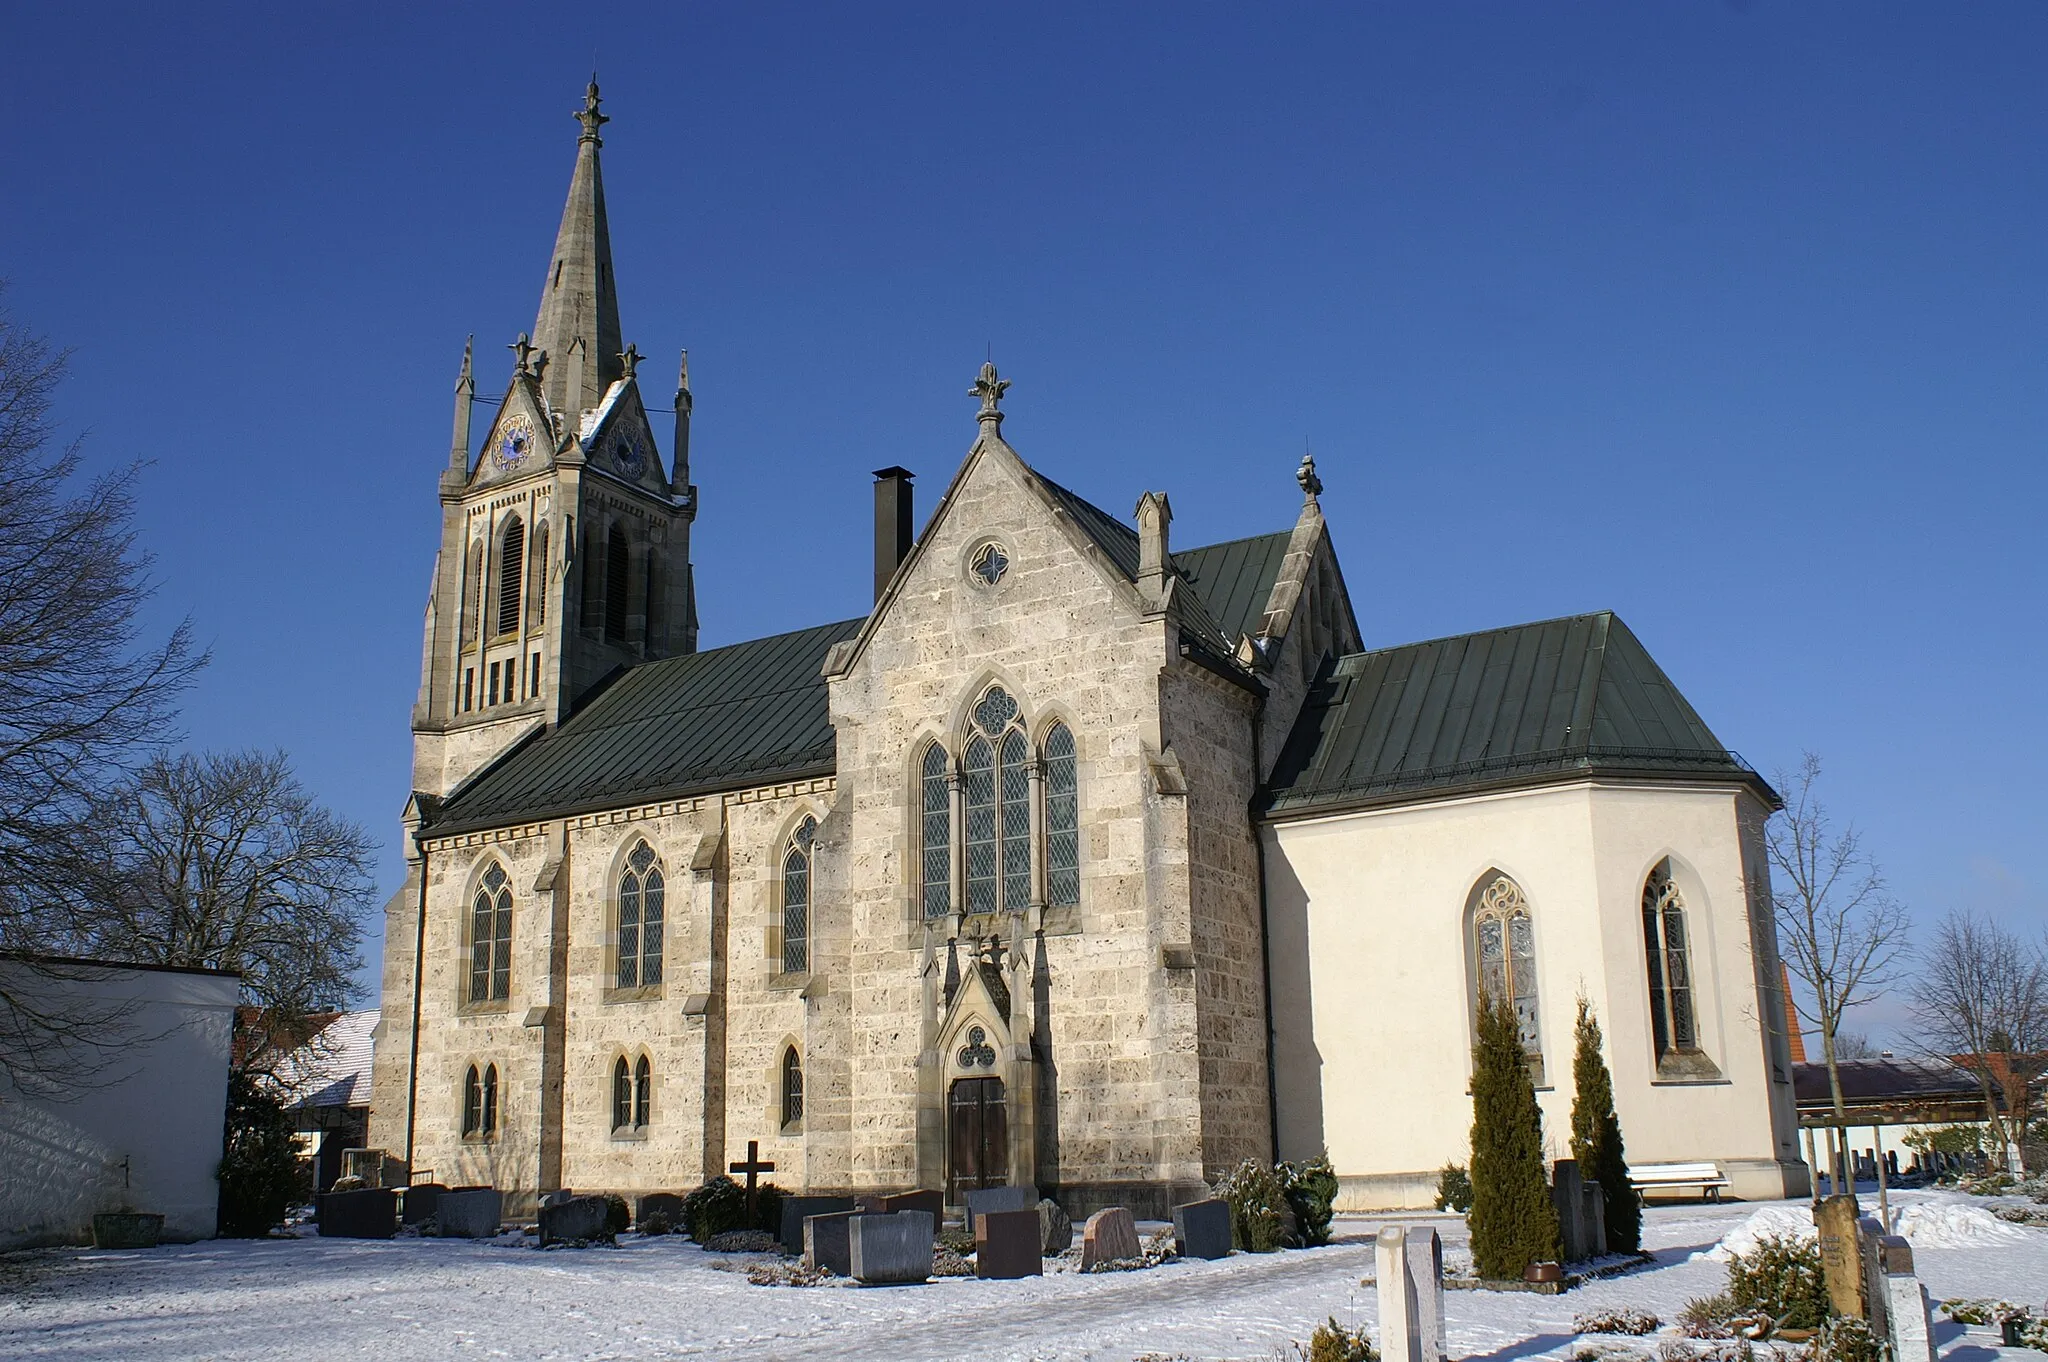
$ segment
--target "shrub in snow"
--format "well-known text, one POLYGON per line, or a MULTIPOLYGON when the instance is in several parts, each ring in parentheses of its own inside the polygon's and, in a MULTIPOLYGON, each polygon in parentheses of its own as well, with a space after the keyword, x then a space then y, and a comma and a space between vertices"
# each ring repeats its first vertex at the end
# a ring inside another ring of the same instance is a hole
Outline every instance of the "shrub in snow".
POLYGON ((1861 1319, 1842 1317, 1828 1320, 1808 1345, 1801 1356, 1804 1362, 1885 1362, 1889 1346, 1861 1319))
POLYGON ((1472 1203, 1472 1185, 1465 1166, 1448 1162, 1440 1172, 1435 1206, 1438 1211, 1449 1210, 1462 1214, 1469 1211, 1472 1203))
MULTIPOLYGON (((1751 1251, 1731 1256, 1728 1262, 1729 1294, 1739 1311, 1766 1314, 1780 1328, 1811 1329, 1821 1327, 1829 1312, 1818 1241, 1764 1235, 1751 1251)), ((1825 1362, 1854 1362, 1830 1355, 1825 1362)), ((1816 1355, 1813 1362, 1824 1362, 1816 1355)))
POLYGON ((289 1207, 311 1191, 298 1159, 293 1120, 262 1080, 240 1070, 230 1075, 222 1157, 217 1174, 220 1185, 217 1231, 222 1237, 263 1237, 284 1222, 289 1207))
POLYGON ((1284 1185, 1279 1175, 1271 1168, 1254 1159, 1247 1159, 1218 1182, 1215 1193, 1230 1205, 1233 1246, 1239 1250, 1264 1253, 1276 1251, 1284 1244, 1288 1208, 1284 1185))
POLYGON ((1575 1332, 1640 1336, 1654 1333, 1661 1325, 1660 1319, 1654 1315, 1628 1306, 1580 1313, 1575 1316, 1573 1326, 1575 1332))
POLYGON ((673 1233, 674 1227, 667 1215, 656 1210, 643 1217, 639 1224, 640 1231, 643 1235, 656 1236, 673 1233))
POLYGON ((1300 1246, 1320 1246, 1328 1242, 1339 1184, 1327 1154, 1322 1153, 1307 1161, 1282 1163, 1275 1168, 1283 1183, 1283 1193, 1296 1222, 1296 1233, 1300 1246))
POLYGON ((757 1213, 753 1224, 747 1223, 745 1190, 722 1173, 686 1195, 682 1204, 682 1216, 691 1237, 701 1244, 719 1234, 742 1229, 764 1230, 773 1233, 779 1230, 781 1201, 784 1194, 774 1183, 764 1183, 757 1188, 757 1213))
POLYGON ((1561 1259, 1560 1229, 1544 1168, 1541 1123, 1515 1008, 1509 998, 1487 999, 1480 1008, 1472 1084, 1474 1119, 1471 1136, 1473 1201, 1469 1217, 1472 1254, 1481 1279, 1520 1280, 1529 1266, 1561 1259))
POLYGON ((618 1194, 607 1194, 606 1199, 606 1233, 614 1238, 619 1234, 626 1232, 631 1227, 631 1212, 628 1203, 618 1194))
POLYGON ((1571 1150, 1583 1178, 1603 1188, 1606 1241, 1610 1253, 1639 1252, 1641 1235, 1641 1208, 1639 1195, 1629 1181, 1622 1134, 1614 1108, 1611 1076, 1601 1052, 1602 1035, 1587 998, 1579 997, 1577 1007, 1574 1066, 1575 1097, 1572 1112, 1571 1150))
POLYGON ((1348 1328, 1330 1316, 1324 1324, 1318 1325, 1305 1349, 1296 1344, 1297 1353, 1308 1362, 1379 1362, 1379 1355, 1363 1328, 1348 1328))

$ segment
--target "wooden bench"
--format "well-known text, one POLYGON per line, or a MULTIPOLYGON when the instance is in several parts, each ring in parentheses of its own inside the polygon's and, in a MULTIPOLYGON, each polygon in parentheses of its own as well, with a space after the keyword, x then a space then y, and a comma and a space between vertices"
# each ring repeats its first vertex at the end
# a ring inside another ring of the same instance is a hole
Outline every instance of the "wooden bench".
POLYGON ((1627 1170, 1630 1184, 1640 1192, 1698 1187, 1705 1200, 1718 1203, 1721 1189, 1731 1184, 1715 1163, 1709 1162, 1645 1164, 1629 1165, 1627 1170))

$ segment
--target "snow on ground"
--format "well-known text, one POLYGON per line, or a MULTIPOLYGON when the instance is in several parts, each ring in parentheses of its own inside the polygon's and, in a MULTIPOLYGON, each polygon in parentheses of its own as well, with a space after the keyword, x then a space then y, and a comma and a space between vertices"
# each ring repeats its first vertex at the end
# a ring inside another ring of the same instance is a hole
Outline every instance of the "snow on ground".
MULTIPOLYGON (((1122 1362, 1148 1354, 1274 1362, 1328 1314, 1350 1323, 1375 1321, 1372 1236, 1389 1217, 1339 1217, 1339 1242, 1325 1249, 1172 1264, 1140 1273, 1059 1275, 1010 1283, 946 1278, 918 1288, 759 1288, 685 1240, 628 1238, 619 1248, 542 1251, 499 1243, 323 1240, 221 1241, 128 1254, 62 1249, 0 1256, 0 1358, 97 1360, 270 1359, 575 1359, 1051 1359, 1122 1362)), ((1644 1229, 1656 1266, 1557 1296, 1456 1291, 1446 1297, 1451 1355, 1500 1362, 1569 1354, 1576 1312, 1628 1305, 1673 1318, 1686 1299, 1722 1289, 1726 1270, 1705 1253, 1762 1209, 1805 1213, 1803 1203, 1764 1207, 1735 1204, 1652 1208, 1644 1229)), ((2010 1243, 1921 1244, 1915 1256, 1931 1293, 2039 1301, 2048 1290, 2048 1230, 2016 1230, 2010 1243)), ((1938 1322, 1944 1362, 2043 1362, 2039 1353, 1997 1349, 1995 1333, 1938 1322)), ((1463 1222, 1454 1217, 1409 1216, 1437 1226, 1453 1258, 1467 1250, 1463 1222)), ((1895 1208, 1946 1200, 1900 1193, 1895 1208)))
MULTIPOLYGON (((2031 1231, 1996 1217, 1979 1199, 1960 1193, 1899 1194, 1893 1195, 1892 1232, 1909 1239, 1916 1251, 1934 1248, 1964 1248, 1983 1245, 2026 1243, 2031 1240, 2031 1231)), ((1817 1232, 1806 1203, 1772 1203, 1759 1207, 1703 1256, 1724 1264, 1731 1255, 1749 1253, 1762 1237, 1813 1239, 1817 1232)), ((1866 1206, 1866 1212, 1875 1214, 1875 1204, 1866 1206)))

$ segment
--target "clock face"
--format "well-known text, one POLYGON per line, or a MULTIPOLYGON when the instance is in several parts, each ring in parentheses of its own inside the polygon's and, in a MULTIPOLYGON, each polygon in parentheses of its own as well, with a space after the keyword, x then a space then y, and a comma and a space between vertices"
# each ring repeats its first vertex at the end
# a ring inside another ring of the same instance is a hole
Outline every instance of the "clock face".
POLYGON ((642 435, 637 431, 622 429, 614 432, 609 441, 610 458, 615 468, 624 475, 631 478, 639 478, 644 472, 648 463, 642 435))
POLYGON ((522 462, 531 452, 534 446, 534 433, 532 424, 527 416, 520 414, 510 418, 501 426, 499 439, 494 451, 494 456, 501 467, 510 468, 522 462))

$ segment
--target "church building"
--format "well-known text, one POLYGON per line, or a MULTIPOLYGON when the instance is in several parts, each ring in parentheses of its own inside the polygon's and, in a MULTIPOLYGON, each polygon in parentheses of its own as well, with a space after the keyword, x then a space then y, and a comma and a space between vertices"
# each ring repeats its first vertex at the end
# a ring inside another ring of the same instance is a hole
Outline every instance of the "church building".
POLYGON ((874 474, 874 601, 867 616, 699 651, 688 371, 679 374, 665 450, 622 330, 599 162, 604 122, 593 82, 536 321, 478 444, 471 357, 462 361, 415 711, 408 881, 388 906, 370 1141, 445 1184, 495 1183, 516 1209, 559 1187, 632 1194, 694 1187, 757 1141, 780 1186, 825 1194, 1033 1183, 1077 1215, 1113 1203, 1156 1217, 1243 1160, 1332 1156, 1345 1208, 1428 1205, 1440 1166, 1468 1159, 1472 1022, 1482 993, 1514 999, 1554 1158, 1568 1137, 1574 1007, 1583 996, 1599 1015, 1632 1161, 1713 1160, 1744 1198, 1804 1191, 1761 830, 1778 796, 1716 737, 1620 619, 1600 612, 1394 647, 1373 636, 1371 595, 1350 596, 1308 458, 1295 523, 1218 545, 1176 546, 1166 492, 1144 491, 1128 518, 1098 507, 1038 472, 1004 437, 1006 382, 986 363, 972 385, 973 442, 920 529, 906 469, 874 474))

